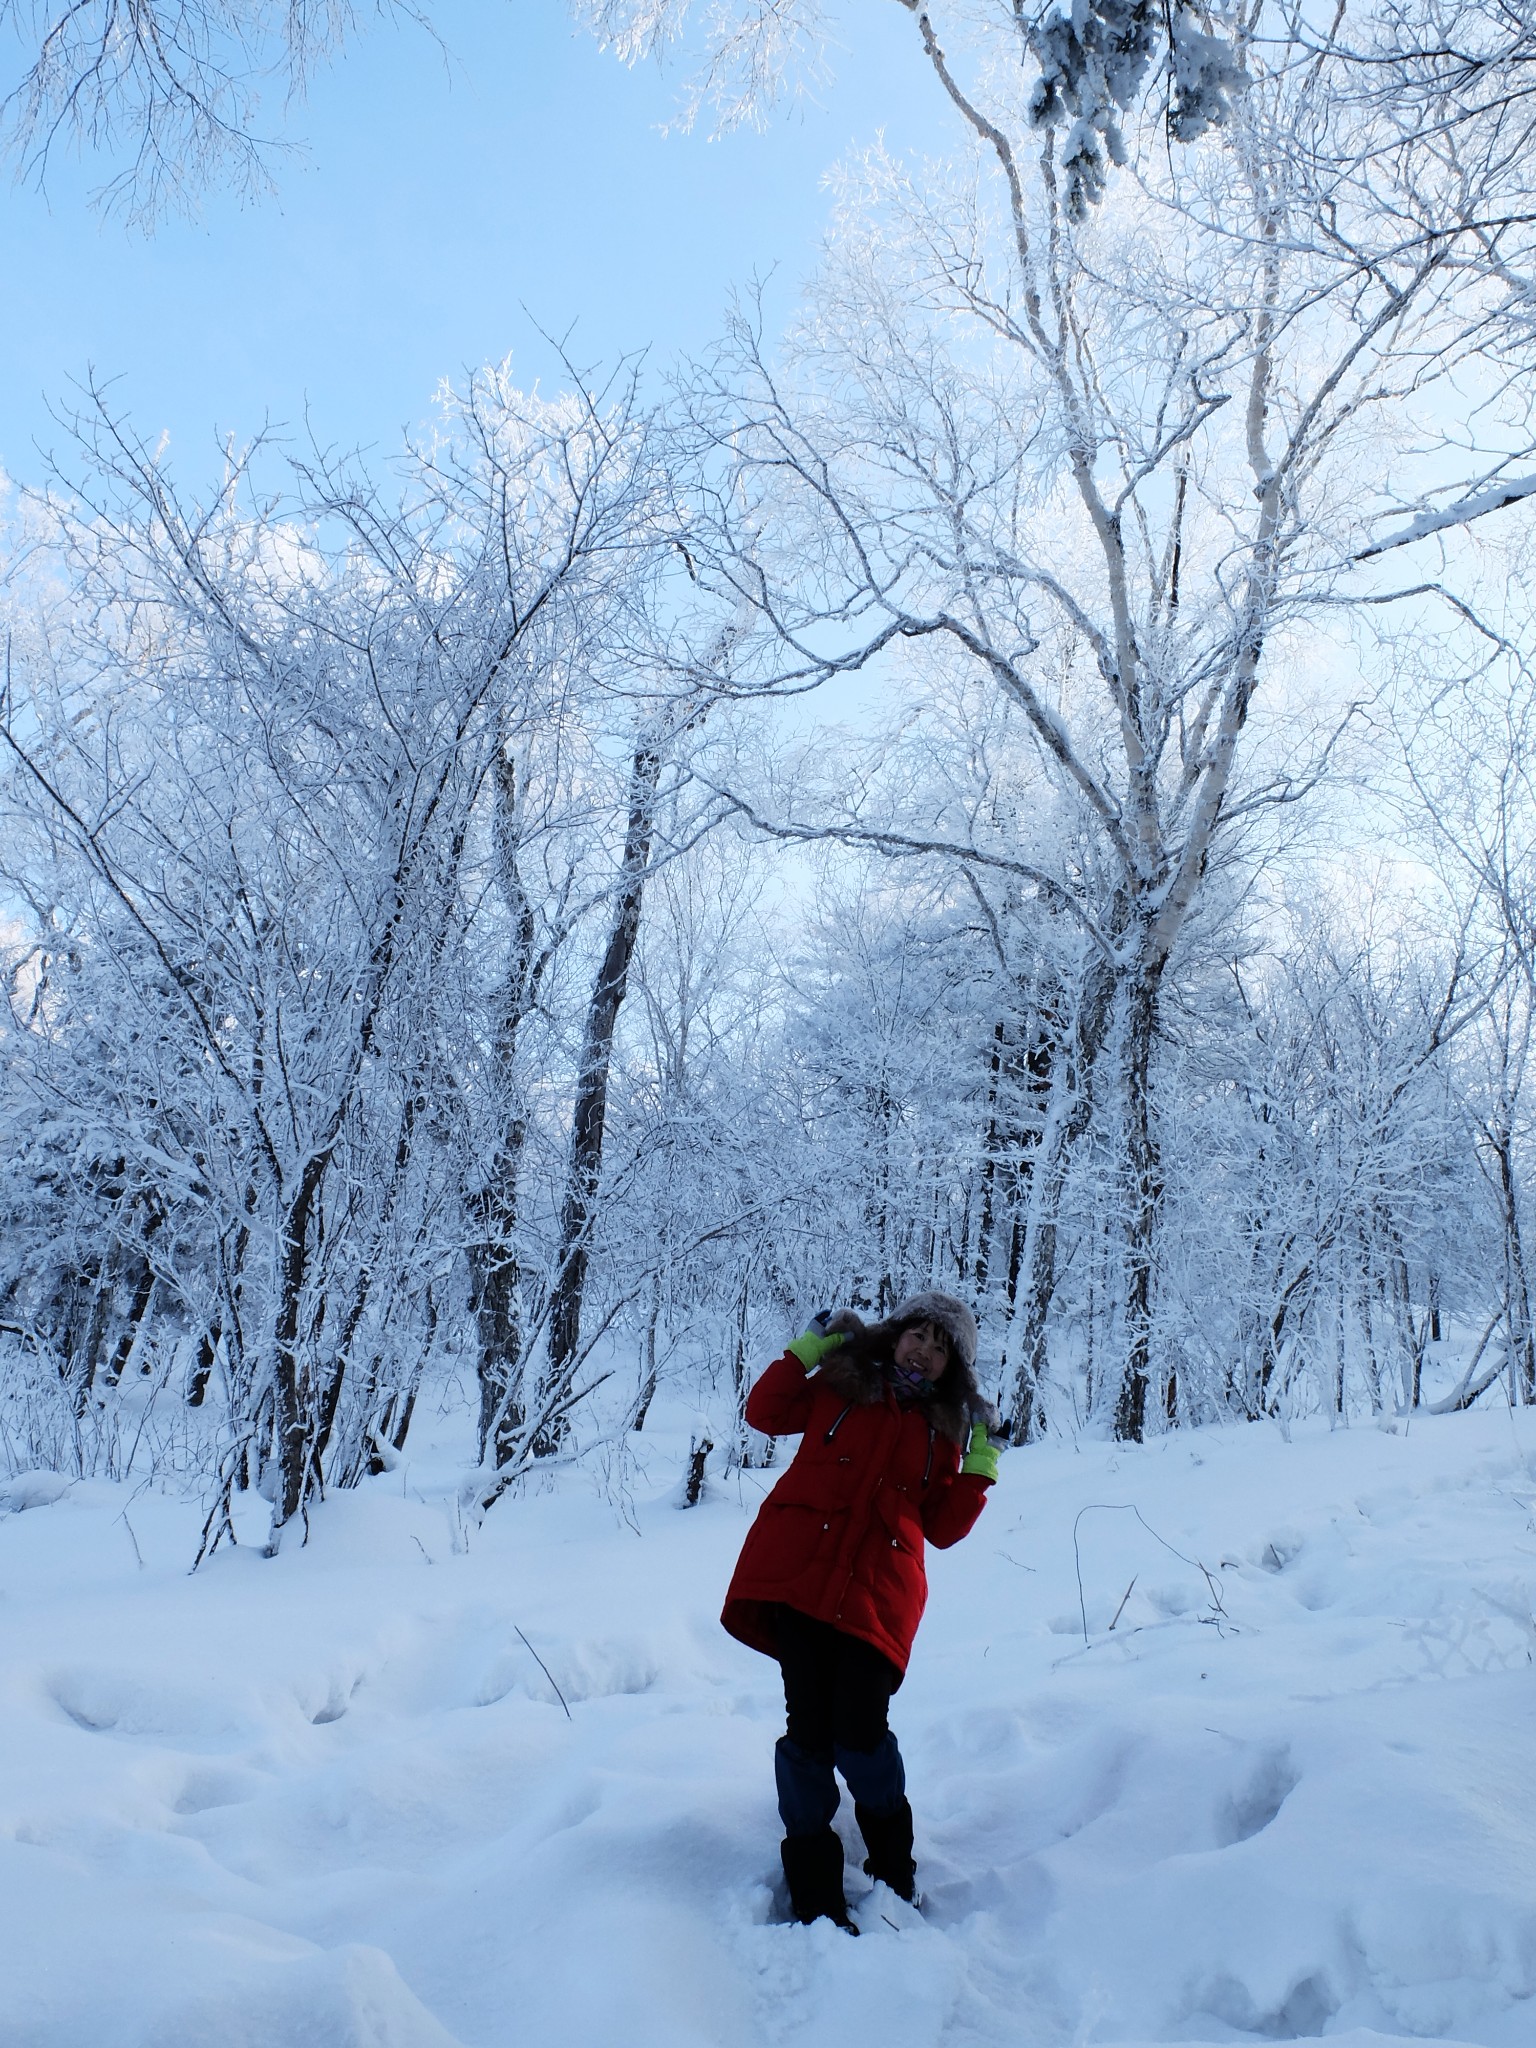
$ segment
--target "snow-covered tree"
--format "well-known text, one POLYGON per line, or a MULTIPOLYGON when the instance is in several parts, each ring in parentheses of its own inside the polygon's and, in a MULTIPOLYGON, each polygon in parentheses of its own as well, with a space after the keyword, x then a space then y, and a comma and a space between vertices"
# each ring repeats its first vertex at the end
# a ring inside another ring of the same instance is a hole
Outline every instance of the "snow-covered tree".
MULTIPOLYGON (((1525 46, 1485 17, 1476 104, 1449 126, 1407 128, 1387 82, 1424 96, 1444 80, 1389 11, 1360 25, 1355 43, 1278 8, 1251 13, 1231 30, 1235 85, 1222 118, 1170 153, 1160 106, 1125 87, 1121 205, 1084 206, 1078 127, 1041 122, 1029 71, 1000 57, 1017 45, 1015 9, 914 12, 914 55, 957 116, 968 156, 945 177, 923 178, 876 150, 843 178, 845 235, 782 365, 748 317, 690 395, 695 434, 718 471, 716 532, 697 552, 707 582, 753 610, 758 632, 735 672, 765 689, 802 689, 861 668, 922 691, 925 647, 963 664, 1022 714, 1056 809, 1059 850, 1035 861, 988 815, 932 835, 962 868, 1014 865, 1073 921, 1087 960, 1073 1011, 1079 1135, 1100 1147, 1125 1187, 1118 1226, 1126 1334, 1115 1426, 1139 1438, 1168 1368, 1154 1353, 1162 1168, 1152 1085, 1165 979, 1231 834, 1265 806, 1289 804, 1325 767, 1330 733, 1282 759, 1259 745, 1305 664, 1334 658, 1318 627, 1345 606, 1389 600, 1372 562, 1428 530, 1489 511, 1486 485, 1532 451, 1513 366, 1529 349, 1526 297, 1536 199, 1519 77, 1525 46), (1470 455, 1461 384, 1487 393, 1470 455)), ((804 10, 727 8, 720 62, 778 65, 772 36, 806 30, 804 10)))
MULTIPOLYGON (((80 1285, 138 1296, 146 1260, 209 1367, 220 1367, 231 1428, 225 1486, 270 1477, 277 1530, 293 1520, 325 1477, 354 1477, 385 1437, 399 1435, 475 1205, 474 1157, 494 1159, 506 1090, 498 976, 471 963, 505 948, 505 904, 490 904, 476 866, 511 758, 542 746, 568 785, 593 769, 591 744, 560 753, 572 659, 631 634, 671 501, 658 489, 644 421, 621 392, 612 402, 524 400, 503 377, 485 378, 448 419, 442 441, 408 464, 401 496, 320 462, 293 465, 290 502, 257 496, 248 461, 212 506, 184 504, 160 465, 104 410, 95 415, 74 497, 56 506, 54 558, 66 583, 47 640, 14 675, 5 724, 8 879, 34 908, 25 1014, 14 982, 6 1082, 73 1135, 74 1157, 108 1210, 80 1285)), ((85 1350, 49 1332, 81 1326, 81 1311, 36 1297, 27 1327, 84 1384, 112 1327, 87 1313, 85 1350)), ((556 802, 589 823, 603 801, 592 788, 556 802)), ((611 884, 586 876, 588 907, 607 901, 611 884)))

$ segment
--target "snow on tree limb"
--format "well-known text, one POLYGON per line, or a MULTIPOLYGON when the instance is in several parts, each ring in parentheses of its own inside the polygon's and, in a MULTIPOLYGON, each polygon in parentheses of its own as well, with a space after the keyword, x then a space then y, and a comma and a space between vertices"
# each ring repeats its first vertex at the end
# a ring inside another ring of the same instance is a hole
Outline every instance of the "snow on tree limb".
POLYGON ((1468 524, 1472 521, 1526 500, 1536 494, 1536 472, 1472 492, 1440 510, 1420 512, 1404 527, 1358 552, 1354 560, 1365 561, 1443 531, 1468 524))

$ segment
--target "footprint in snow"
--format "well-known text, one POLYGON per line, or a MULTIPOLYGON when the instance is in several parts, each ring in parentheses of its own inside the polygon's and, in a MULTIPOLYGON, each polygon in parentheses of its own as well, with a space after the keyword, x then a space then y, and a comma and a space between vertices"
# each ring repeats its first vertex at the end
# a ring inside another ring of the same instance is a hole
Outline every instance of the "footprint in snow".
POLYGON ((1280 1748, 1266 1752, 1255 1764, 1243 1782, 1231 1791, 1217 1814, 1217 1841, 1221 1847, 1230 1847, 1254 1837, 1272 1824, 1300 1780, 1287 1751, 1280 1748))

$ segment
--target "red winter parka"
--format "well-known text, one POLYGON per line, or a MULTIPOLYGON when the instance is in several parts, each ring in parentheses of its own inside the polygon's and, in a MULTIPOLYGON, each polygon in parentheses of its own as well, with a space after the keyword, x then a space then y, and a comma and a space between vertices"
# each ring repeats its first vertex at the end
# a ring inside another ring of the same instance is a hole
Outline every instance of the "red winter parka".
POLYGON ((764 1502, 748 1535, 728 1590, 721 1621, 727 1630, 750 1647, 776 1655, 771 1606, 782 1603, 870 1643, 903 1674, 927 1599, 924 1540, 946 1549, 969 1533, 985 1504, 987 1480, 959 1473, 961 1450, 916 1404, 900 1403, 885 1381, 853 1382, 830 1364, 808 1379, 799 1360, 786 1353, 765 1371, 748 1395, 744 1414, 753 1428, 772 1436, 803 1434, 796 1456, 764 1502))

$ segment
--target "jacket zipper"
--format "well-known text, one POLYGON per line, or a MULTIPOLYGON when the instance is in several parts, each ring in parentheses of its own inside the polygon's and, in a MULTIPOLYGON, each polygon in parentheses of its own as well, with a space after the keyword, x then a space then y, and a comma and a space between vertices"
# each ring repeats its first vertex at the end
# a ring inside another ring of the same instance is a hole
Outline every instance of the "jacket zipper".
POLYGON ((844 1408, 824 1435, 824 1443, 830 1443, 855 1404, 850 1402, 844 1408))

